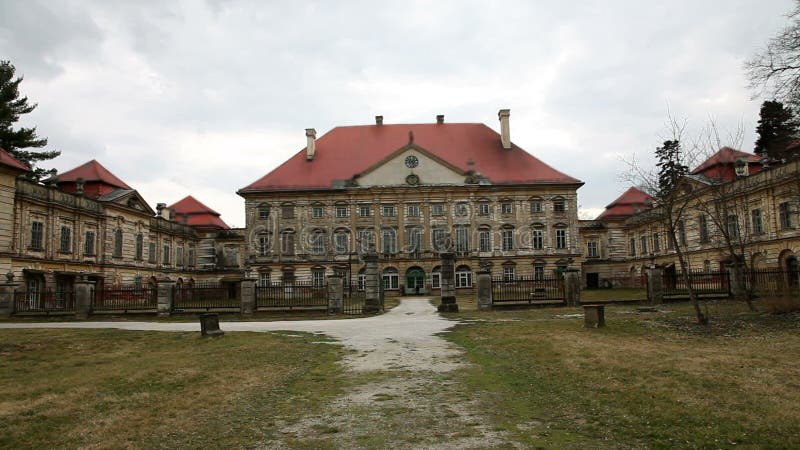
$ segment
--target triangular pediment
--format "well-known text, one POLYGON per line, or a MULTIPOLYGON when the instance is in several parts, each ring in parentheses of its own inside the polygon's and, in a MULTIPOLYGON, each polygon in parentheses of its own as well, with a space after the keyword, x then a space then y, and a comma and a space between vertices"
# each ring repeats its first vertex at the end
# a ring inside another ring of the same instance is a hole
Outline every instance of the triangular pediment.
POLYGON ((431 152, 415 144, 409 144, 400 148, 385 158, 363 172, 356 177, 357 184, 364 187, 377 186, 416 185, 436 184, 459 185, 464 184, 468 173, 456 166, 440 158, 431 152))
POLYGON ((156 214, 156 213, 136 190, 117 190, 98 199, 99 200, 107 204, 111 204, 129 209, 133 209, 152 216, 156 214))

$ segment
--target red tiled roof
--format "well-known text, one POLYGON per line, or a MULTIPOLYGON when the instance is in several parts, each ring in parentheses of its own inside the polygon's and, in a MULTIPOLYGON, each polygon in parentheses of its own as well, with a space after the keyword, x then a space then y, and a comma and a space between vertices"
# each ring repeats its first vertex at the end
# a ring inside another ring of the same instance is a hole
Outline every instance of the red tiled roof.
POLYGON ((409 143, 409 132, 413 133, 414 144, 427 150, 437 157, 464 171, 470 170, 467 161, 474 161, 474 170, 495 184, 528 183, 581 183, 580 181, 554 169, 515 145, 509 150, 503 149, 499 134, 484 124, 470 123, 454 123, 450 124, 398 124, 337 127, 317 139, 314 161, 307 161, 305 148, 268 174, 240 190, 242 192, 266 190, 317 189, 331 188, 336 180, 348 180, 372 167, 409 143))
POLYGON ((8 152, 0 147, 0 164, 24 171, 29 171, 30 169, 29 167, 15 158, 8 152))
POLYGON ((635 187, 631 187, 605 208, 607 209, 594 220, 599 220, 604 218, 617 217, 627 217, 649 208, 649 202, 654 198, 642 190, 635 187))
POLYGON ((737 150, 726 146, 721 148, 720 150, 706 160, 691 172, 693 174, 700 174, 715 166, 725 164, 733 164, 740 158, 744 158, 749 163, 758 163, 761 161, 761 157, 757 155, 737 150))
POLYGON ((75 183, 81 177, 86 183, 97 182, 124 189, 133 189, 94 159, 86 163, 61 174, 57 175, 59 184, 64 183, 75 183))
POLYGON ((219 213, 208 207, 190 195, 168 207, 175 212, 176 219, 180 222, 185 216, 187 225, 204 228, 212 228, 227 229, 231 228, 225 222, 221 220, 219 213))

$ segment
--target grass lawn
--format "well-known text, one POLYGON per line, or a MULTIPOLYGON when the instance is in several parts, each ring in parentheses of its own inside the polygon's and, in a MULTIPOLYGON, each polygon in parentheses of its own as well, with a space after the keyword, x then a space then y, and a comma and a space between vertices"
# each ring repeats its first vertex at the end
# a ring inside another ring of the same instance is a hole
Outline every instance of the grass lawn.
POLYGON ((469 302, 450 317, 473 320, 444 336, 463 347, 471 364, 461 379, 484 398, 485 411, 498 429, 510 432, 530 446, 587 448, 692 447, 716 448, 747 447, 800 448, 800 314, 775 315, 747 312, 744 304, 724 301, 706 303, 713 324, 707 327, 694 325, 689 303, 664 305, 658 313, 634 313, 635 305, 606 306, 606 329, 583 329, 582 312, 578 307, 486 312, 471 311, 469 302))
POLYGON ((341 368, 337 363, 343 351, 339 346, 314 344, 324 338, 300 334, 230 333, 215 339, 201 339, 198 333, 137 332, 113 330, 0 330, 0 448, 233 448, 252 447, 272 437, 279 427, 315 410, 342 391, 341 368))

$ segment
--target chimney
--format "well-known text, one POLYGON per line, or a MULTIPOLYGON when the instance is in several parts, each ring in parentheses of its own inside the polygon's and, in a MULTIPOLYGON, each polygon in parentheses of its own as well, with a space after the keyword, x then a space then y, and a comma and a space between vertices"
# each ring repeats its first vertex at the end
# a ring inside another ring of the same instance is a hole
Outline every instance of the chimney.
POLYGON ((509 117, 510 119, 510 109, 502 109, 498 111, 498 116, 500 121, 501 135, 501 139, 502 145, 504 149, 511 149, 510 132, 509 117))
POLYGON ((162 218, 169 219, 169 211, 166 207, 166 203, 157 203, 156 209, 157 211, 157 216, 162 218))
POLYGON ((307 145, 306 151, 307 153, 306 157, 308 161, 313 160, 315 155, 315 148, 316 132, 314 128, 309 128, 311 129, 306 129, 307 145))
POLYGON ((437 124, 443 124, 444 122, 444 115, 437 115, 436 118, 437 124))
POLYGON ((383 117, 382 115, 378 115, 376 116, 375 117, 375 121, 376 125, 383 125, 383 117))

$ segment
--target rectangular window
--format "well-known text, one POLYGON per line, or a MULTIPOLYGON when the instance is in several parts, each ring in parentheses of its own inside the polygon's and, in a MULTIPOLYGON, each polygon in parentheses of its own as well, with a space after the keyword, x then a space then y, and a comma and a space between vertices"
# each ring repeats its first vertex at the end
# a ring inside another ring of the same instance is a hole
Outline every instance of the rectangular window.
POLYGON ((336 217, 339 218, 345 218, 349 217, 349 207, 346 205, 337 205, 336 208, 336 217))
POLYGON ((88 231, 85 233, 84 250, 84 254, 90 256, 95 255, 95 233, 92 231, 88 231))
POLYGON ((324 269, 312 269, 312 282, 315 287, 321 287, 325 285, 325 273, 324 269))
POLYGON ((440 203, 434 203, 432 204, 431 205, 431 215, 434 216, 443 216, 445 213, 445 209, 444 204, 440 203))
POLYGON ((386 228, 382 230, 383 253, 388 254, 393 254, 397 253, 396 229, 390 228, 386 228))
POLYGON ((371 205, 359 205, 359 217, 365 218, 369 217, 373 214, 371 214, 372 210, 371 205))
POLYGON ((727 218, 727 229, 728 235, 730 239, 739 239, 739 228, 738 217, 735 215, 729 215, 727 218))
POLYGON ((557 229, 556 232, 556 248, 559 249, 566 249, 567 247, 567 238, 566 229, 557 229))
POLYGON ((162 260, 163 264, 170 264, 171 250, 171 249, 170 245, 165 244, 163 247, 162 260))
POLYGON ((514 281, 516 278, 515 267, 513 266, 504 266, 503 269, 503 277, 504 281, 514 281))
POLYGON ((641 254, 645 256, 648 252, 647 245, 647 237, 645 236, 641 236, 640 241, 641 254))
POLYGON ((63 253, 71 253, 71 228, 64 226, 61 227, 60 246, 60 251, 63 253))
POLYGON ((283 255, 291 256, 295 254, 294 233, 288 232, 284 232, 281 236, 281 251, 283 255))
POLYGON ((597 242, 592 241, 587 243, 587 256, 590 257, 595 258, 599 256, 598 250, 598 246, 597 242))
POLYGON ((479 207, 478 212, 479 210, 479 215, 484 216, 488 216, 490 213, 490 204, 487 202, 481 202, 483 203, 479 203, 479 207))
POLYGON ((365 291, 366 281, 366 275, 364 274, 358 274, 357 277, 357 290, 360 291, 365 291))
POLYGON ((479 243, 479 251, 484 252, 488 252, 492 251, 491 240, 490 238, 491 236, 490 230, 483 229, 478 231, 479 243))
POLYGON ((420 215, 420 206, 417 204, 412 204, 407 206, 407 216, 410 217, 419 217, 420 215))
POLYGON ((270 207, 266 205, 260 205, 258 208, 258 215, 259 219, 264 220, 269 218, 270 212, 270 207))
POLYGON ((43 223, 38 221, 34 221, 31 225, 31 233, 30 248, 34 250, 43 250, 43 223))
POLYGON ((564 199, 555 199, 553 202, 553 209, 555 213, 562 213, 566 211, 566 203, 564 199))
POLYGON ((156 247, 156 243, 152 242, 150 244, 149 242, 148 252, 149 250, 148 259, 149 263, 155 264, 157 261, 156 247))
POLYGON ((455 215, 460 217, 467 216, 468 214, 468 204, 466 203, 461 202, 461 203, 456 204, 455 211, 455 215))
POLYGON ((343 232, 339 232, 335 234, 335 250, 337 254, 345 254, 349 253, 349 235, 343 232))
POLYGON ((441 228, 434 228, 432 231, 432 245, 434 250, 439 251, 444 250, 445 241, 444 243, 445 235, 445 230, 441 228))
POLYGON ((385 217, 395 217, 396 215, 396 209, 394 205, 382 205, 382 215, 385 217))
POLYGON ((312 208, 312 218, 322 218, 324 215, 324 208, 320 206, 315 206, 313 207, 312 208))
POLYGON ((660 238, 659 233, 653 233, 652 237, 653 241, 653 251, 656 253, 660 252, 660 238))
POLYGON ((121 229, 115 230, 114 244, 114 248, 113 257, 120 258, 122 257, 123 241, 123 233, 121 229))
POLYGON ((270 251, 271 242, 270 235, 266 234, 262 234, 258 236, 258 252, 259 256, 268 256, 270 251))
POLYGON ((472 273, 468 271, 457 271, 455 274, 455 288, 468 288, 472 286, 472 273))
POLYGON ((143 235, 140 233, 136 235, 135 244, 135 260, 140 261, 143 259, 143 235))
POLYGON ((631 238, 629 242, 629 255, 631 256, 635 256, 636 254, 636 246, 635 239, 633 238, 631 238))
POLYGON ((669 250, 674 250, 674 244, 672 236, 669 232, 665 235, 666 241, 666 248, 669 250))
POLYGON ((544 266, 542 265, 534 265, 534 279, 537 280, 543 280, 544 278, 544 266))
POLYGON ((541 201, 537 200, 533 201, 531 201, 530 206, 530 212, 535 214, 537 213, 541 213, 542 211, 542 205, 541 201))
POLYGON ((310 238, 311 248, 311 253, 315 255, 321 255, 325 254, 325 235, 320 232, 314 232, 310 238))
POLYGON ((386 290, 395 290, 399 289, 399 275, 396 273, 384 273, 382 276, 385 291, 386 290))
POLYGON ((456 227, 456 240, 455 244, 456 246, 455 250, 458 252, 467 252, 470 250, 469 241, 469 227, 456 227))
POLYGON ((366 252, 370 250, 370 245, 374 244, 374 240, 375 240, 373 231, 369 229, 363 229, 359 231, 359 236, 358 238, 360 243, 361 251, 366 252))
POLYGON ((679 220, 677 224, 678 236, 680 245, 685 246, 686 246, 687 241, 685 229, 685 225, 683 220, 679 220))
POLYGON ((544 237, 544 230, 540 229, 534 229, 532 232, 532 245, 534 250, 540 250, 544 247, 543 243, 544 237))
POLYGON ((195 250, 192 248, 190 248, 188 252, 188 266, 193 267, 195 266, 195 250))
POLYGON ((413 253, 417 253, 421 251, 421 228, 409 228, 407 231, 407 244, 408 252, 413 253))
POLYGON ((501 213, 504 215, 508 215, 513 213, 513 203, 509 202, 505 202, 501 203, 501 213))
POLYGON ((285 205, 281 207, 281 214, 282 218, 287 219, 293 219, 295 216, 295 209, 293 205, 285 205))
POLYGON ((708 227, 707 216, 702 214, 698 217, 699 237, 701 243, 707 243, 709 240, 709 231, 708 227))
POLYGON ((260 272, 259 275, 259 286, 264 287, 270 286, 271 284, 270 272, 260 272))
POLYGON ((431 275, 431 288, 434 289, 440 289, 441 287, 441 273, 439 272, 432 272, 431 275))
POLYGON ((183 251, 184 251, 183 247, 180 247, 176 248, 176 265, 181 266, 183 266, 184 262, 183 261, 183 251))
POLYGON ((751 222, 752 230, 754 234, 762 234, 764 230, 763 229, 763 224, 761 210, 759 209, 755 209, 751 211, 751 222))
POLYGON ((514 234, 513 229, 503 229, 502 232, 502 249, 505 251, 510 251, 514 249, 514 234))
POLYGON ((783 202, 779 204, 779 221, 781 229, 785 230, 792 228, 792 220, 790 211, 789 202, 783 202))

